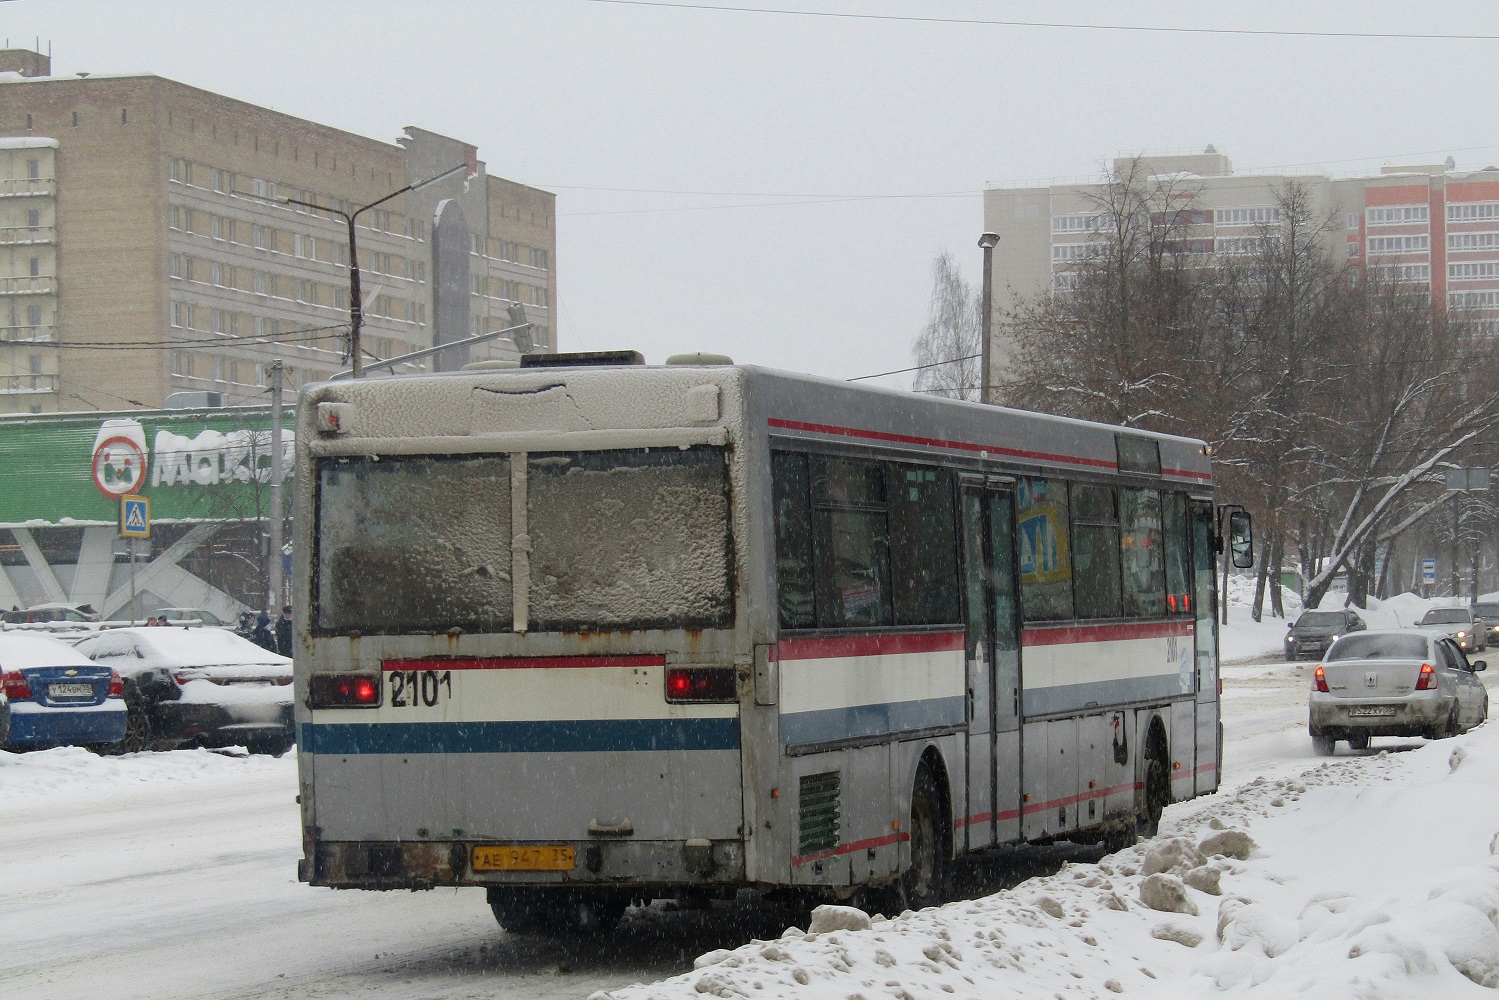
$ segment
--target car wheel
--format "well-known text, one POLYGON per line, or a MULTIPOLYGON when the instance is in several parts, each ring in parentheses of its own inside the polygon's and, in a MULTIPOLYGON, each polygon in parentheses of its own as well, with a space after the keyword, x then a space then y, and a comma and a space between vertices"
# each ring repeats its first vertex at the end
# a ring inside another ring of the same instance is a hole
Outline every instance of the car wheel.
POLYGON ((947 855, 941 811, 941 798, 929 770, 923 765, 918 771, 912 794, 909 835, 910 864, 902 879, 903 892, 908 907, 916 910, 939 904, 945 895, 947 872, 947 855))
POLYGON ((1324 734, 1319 731, 1313 730, 1311 734, 1315 753, 1321 756, 1330 756, 1334 754, 1336 744, 1336 740, 1324 734))
POLYGON ((151 722, 147 707, 138 697, 126 700, 127 711, 125 736, 117 746, 118 753, 133 753, 151 750, 155 744, 154 728, 151 722))
POLYGON ((1360 734, 1349 738, 1348 742, 1351 750, 1358 751, 1363 751, 1368 749, 1370 745, 1370 736, 1367 734, 1360 734))
POLYGON ((1450 714, 1444 725, 1437 730, 1436 738, 1441 739, 1455 737, 1462 732, 1460 725, 1458 705, 1454 703, 1450 714))
POLYGON ((1285 658, 1286 662, 1293 662, 1298 659, 1297 654, 1292 651, 1287 651, 1285 654, 1285 658))

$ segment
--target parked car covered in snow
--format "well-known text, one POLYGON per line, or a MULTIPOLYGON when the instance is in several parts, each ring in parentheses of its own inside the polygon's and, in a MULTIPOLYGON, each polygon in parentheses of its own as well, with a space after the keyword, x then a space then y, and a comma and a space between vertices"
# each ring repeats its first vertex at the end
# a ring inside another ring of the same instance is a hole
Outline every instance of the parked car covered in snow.
POLYGON ((1420 736, 1438 738, 1460 734, 1487 720, 1488 692, 1475 673, 1486 669, 1485 660, 1470 661, 1454 639, 1446 635, 1405 630, 1363 631, 1337 639, 1315 671, 1309 701, 1309 732, 1319 753, 1330 754, 1338 740, 1347 740, 1353 749, 1366 749, 1372 736, 1420 736))
POLYGON ((1449 636, 1466 652, 1487 649, 1487 632, 1480 621, 1475 619, 1472 609, 1467 607, 1430 608, 1415 625, 1449 636))
POLYGON ((215 614, 199 608, 179 607, 158 608, 150 612, 147 616, 164 620, 168 625, 177 626, 199 625, 207 627, 232 627, 232 623, 226 622, 215 614))
POLYGON ((1368 628, 1362 618, 1353 609, 1342 609, 1334 611, 1306 610, 1291 626, 1284 640, 1285 657, 1288 662, 1304 656, 1320 657, 1342 635, 1368 628))
POLYGON ((119 747, 126 736, 127 714, 121 677, 107 665, 91 661, 65 642, 51 636, 29 632, 0 633, 0 684, 9 703, 10 732, 0 736, 0 743, 8 749, 28 749, 70 745, 83 745, 101 749, 119 747))
POLYGON ((8 623, 17 624, 50 623, 58 622, 83 623, 99 622, 101 616, 91 605, 83 603, 66 603, 55 602, 34 605, 22 611, 5 612, 4 618, 8 623))
POLYGON ((82 640, 75 648, 95 662, 115 668, 124 680, 125 694, 131 717, 126 742, 130 750, 190 743, 207 747, 242 745, 254 752, 280 755, 293 745, 292 662, 222 629, 170 627, 116 628, 82 640))

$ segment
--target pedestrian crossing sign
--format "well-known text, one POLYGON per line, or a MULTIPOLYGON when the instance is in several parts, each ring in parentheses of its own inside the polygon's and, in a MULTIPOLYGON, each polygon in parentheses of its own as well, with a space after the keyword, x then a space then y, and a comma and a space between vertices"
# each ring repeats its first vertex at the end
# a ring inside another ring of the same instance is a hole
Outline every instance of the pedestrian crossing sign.
POLYGON ((126 495, 120 498, 120 536, 127 538, 150 538, 150 528, 149 499, 143 496, 126 495))

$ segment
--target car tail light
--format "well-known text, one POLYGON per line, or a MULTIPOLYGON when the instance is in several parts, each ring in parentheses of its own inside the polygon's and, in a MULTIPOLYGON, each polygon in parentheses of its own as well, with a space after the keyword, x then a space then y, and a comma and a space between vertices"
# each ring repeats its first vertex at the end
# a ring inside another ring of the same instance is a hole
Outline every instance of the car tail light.
POLYGON ((1428 663, 1422 663, 1417 682, 1415 686, 1415 690, 1434 690, 1438 688, 1437 678, 1433 664, 1428 663))
POLYGON ((203 672, 199 670, 181 670, 173 673, 174 680, 180 685, 190 681, 204 678, 203 672))
POLYGON ((361 673, 357 674, 314 674, 309 680, 309 707, 314 709, 329 708, 378 707, 381 701, 381 683, 379 675, 361 673))
POLYGON ((122 678, 116 670, 111 669, 111 677, 108 692, 108 697, 123 697, 124 690, 122 678))
POLYGON ((666 670, 666 697, 668 702, 731 702, 737 699, 735 670, 727 668, 673 667, 666 670))
POLYGON ((275 684, 278 686, 285 686, 293 683, 293 678, 290 676, 285 676, 283 677, 279 677, 275 679, 275 684))
POLYGON ((18 671, 9 671, 0 676, 0 681, 3 685, 4 692, 9 699, 16 700, 28 700, 32 698, 32 692, 24 675, 18 671))
POLYGON ((1325 669, 1319 665, 1314 672, 1314 678, 1315 690, 1322 693, 1331 693, 1326 678, 1325 669))

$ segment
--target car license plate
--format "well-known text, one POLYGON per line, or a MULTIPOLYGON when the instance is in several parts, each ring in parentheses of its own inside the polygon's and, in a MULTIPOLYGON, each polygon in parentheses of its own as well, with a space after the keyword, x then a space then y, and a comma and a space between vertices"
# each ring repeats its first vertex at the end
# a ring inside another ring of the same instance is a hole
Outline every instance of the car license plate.
POLYGON ((48 685, 48 693, 50 700, 67 699, 90 698, 94 697, 94 686, 89 683, 54 683, 48 685))
POLYGON ((1350 717, 1367 717, 1392 716, 1397 712, 1395 706, 1367 705, 1369 706, 1353 706, 1346 711, 1350 717))
POLYGON ((571 846, 546 846, 480 845, 472 849, 472 870, 477 871, 500 871, 511 870, 534 871, 562 871, 575 869, 574 850, 571 846))

